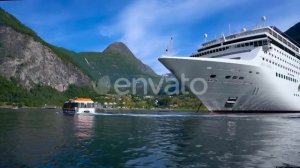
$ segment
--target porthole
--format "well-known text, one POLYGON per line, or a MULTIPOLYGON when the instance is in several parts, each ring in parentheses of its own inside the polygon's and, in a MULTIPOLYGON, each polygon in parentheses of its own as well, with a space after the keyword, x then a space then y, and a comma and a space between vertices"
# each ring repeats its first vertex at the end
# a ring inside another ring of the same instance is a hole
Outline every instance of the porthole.
POLYGON ((215 78, 217 76, 215 75, 210 75, 210 78, 215 78))
POLYGON ((232 77, 230 76, 225 76, 226 79, 230 79, 232 77))

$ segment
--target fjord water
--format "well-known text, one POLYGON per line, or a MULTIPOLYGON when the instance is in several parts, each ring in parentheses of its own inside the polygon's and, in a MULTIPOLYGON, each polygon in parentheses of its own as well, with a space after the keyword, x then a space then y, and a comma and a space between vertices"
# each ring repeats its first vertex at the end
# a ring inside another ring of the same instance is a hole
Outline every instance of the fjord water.
POLYGON ((58 110, 51 111, 43 110, 1 110, 0 115, 0 167, 131 167, 264 167, 289 166, 300 166, 300 114, 220 114, 179 112, 157 113, 152 112, 144 113, 118 113, 110 114, 65 116, 58 110))

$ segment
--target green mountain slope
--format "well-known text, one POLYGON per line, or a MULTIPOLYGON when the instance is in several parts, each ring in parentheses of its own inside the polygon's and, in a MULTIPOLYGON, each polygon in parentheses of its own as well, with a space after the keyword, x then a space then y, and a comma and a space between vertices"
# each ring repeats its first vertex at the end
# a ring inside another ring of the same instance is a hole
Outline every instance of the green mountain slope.
POLYGON ((134 56, 128 48, 122 43, 118 42, 112 44, 108 47, 102 52, 83 52, 76 54, 70 55, 70 58, 86 72, 90 76, 95 80, 102 78, 104 76, 108 76, 113 81, 119 78, 129 78, 127 79, 142 77, 158 77, 148 66, 144 64, 134 56))
POLYGON ((148 77, 155 78, 159 76, 153 72, 153 70, 136 58, 128 48, 125 44, 118 42, 110 45, 102 52, 88 52, 76 53, 72 51, 59 47, 54 46, 46 42, 42 39, 32 30, 23 24, 16 18, 7 12, 0 8, 0 26, 3 25, 8 26, 12 28, 18 32, 31 36, 35 40, 48 47, 58 56, 63 60, 71 63, 75 65, 83 72, 87 75, 94 80, 97 80, 104 76, 108 76, 113 81, 121 77, 127 78, 140 77, 148 77))
POLYGON ((34 40, 35 40, 50 48, 58 56, 65 61, 73 62, 71 61, 73 60, 68 60, 67 54, 68 55, 72 52, 62 48, 54 46, 46 42, 36 34, 33 30, 29 28, 18 20, 18 19, 4 10, 0 7, 0 26, 3 25, 8 26, 12 28, 18 32, 28 35, 34 38, 34 40))
POLYGON ((300 44, 300 22, 296 24, 290 28, 285 32, 288 36, 292 38, 299 44, 300 44))

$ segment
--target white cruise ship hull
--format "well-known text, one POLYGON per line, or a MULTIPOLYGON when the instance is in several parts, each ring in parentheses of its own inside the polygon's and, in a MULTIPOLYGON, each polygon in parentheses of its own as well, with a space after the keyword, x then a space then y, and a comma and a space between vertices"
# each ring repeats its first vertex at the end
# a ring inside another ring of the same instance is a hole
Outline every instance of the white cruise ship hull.
MULTIPOLYGON (((207 90, 202 94, 193 93, 210 111, 221 112, 296 112, 300 111, 300 98, 293 96, 298 90, 298 84, 278 79, 275 75, 276 69, 259 60, 261 58, 257 58, 252 60, 240 60, 216 58, 174 57, 170 56, 164 56, 158 59, 163 64, 174 74, 179 81, 182 75, 189 79, 184 85, 191 89, 191 80, 198 78, 203 78, 207 84, 207 90), (216 75, 212 79, 211 75, 216 75), (230 78, 226 78, 226 76, 230 76, 230 78)), ((205 84, 198 82, 193 85, 193 89, 197 91, 203 90, 205 84)))

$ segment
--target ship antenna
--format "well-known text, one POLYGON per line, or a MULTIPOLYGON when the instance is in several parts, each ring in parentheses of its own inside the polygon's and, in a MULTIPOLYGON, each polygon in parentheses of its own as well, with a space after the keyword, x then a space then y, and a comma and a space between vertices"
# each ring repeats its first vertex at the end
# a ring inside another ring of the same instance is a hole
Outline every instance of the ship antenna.
POLYGON ((266 16, 262 16, 261 21, 262 19, 262 27, 266 26, 263 24, 265 23, 267 19, 266 16))

